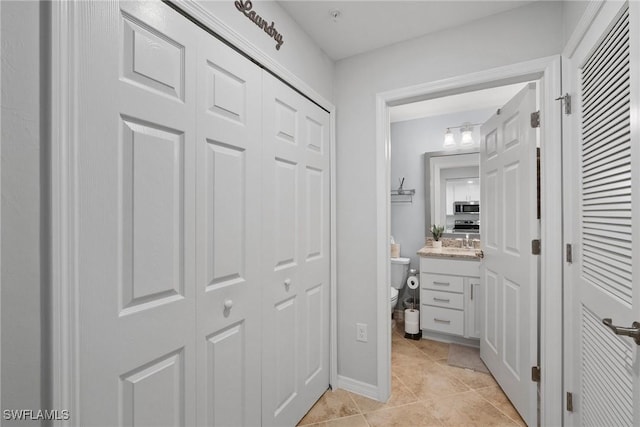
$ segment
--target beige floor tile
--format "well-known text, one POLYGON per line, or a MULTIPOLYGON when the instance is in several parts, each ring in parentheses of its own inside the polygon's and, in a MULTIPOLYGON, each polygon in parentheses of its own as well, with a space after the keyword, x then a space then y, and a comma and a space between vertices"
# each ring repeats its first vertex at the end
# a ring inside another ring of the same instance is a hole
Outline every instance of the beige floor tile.
POLYGON ((416 396, 419 400, 431 399, 440 396, 455 394, 471 390, 466 385, 459 380, 445 373, 439 365, 434 363, 432 368, 428 369, 420 375, 406 375, 402 373, 397 376, 416 396))
POLYGON ((431 340, 426 339, 422 339, 417 341, 414 341, 414 345, 429 357, 433 360, 436 360, 448 357, 449 348, 449 344, 439 342, 431 340))
POLYGON ((417 397, 403 384, 400 381, 396 376, 392 376, 392 387, 390 399, 385 403, 374 400, 355 394, 351 394, 351 396, 362 413, 367 413, 386 408, 396 407, 402 405, 415 402, 417 401, 417 397))
POLYGON ((497 386, 495 379, 489 374, 482 372, 478 372, 468 369, 448 365, 446 359, 441 359, 436 362, 441 365, 446 373, 461 381, 462 382, 472 389, 487 388, 485 387, 497 386))
POLYGON ((395 354, 392 358, 392 374, 401 378, 404 377, 410 377, 423 374, 432 369, 437 364, 421 353, 417 356, 409 356, 401 354, 395 354))
POLYGON ((426 358, 424 353, 419 350, 416 346, 410 343, 406 342, 398 342, 396 343, 392 343, 392 362, 394 357, 403 356, 408 356, 422 359, 426 358))
POLYGON ((339 418, 313 425, 313 427, 370 427, 363 415, 359 415, 352 416, 339 418))
POLYGON ((374 412, 368 413, 364 415, 370 427, 414 427, 443 426, 440 421, 429 413, 427 402, 418 402, 410 404, 391 408, 382 409, 374 412))
POLYGON ((526 424, 520 416, 500 387, 496 385, 491 387, 476 390, 477 393, 490 402, 510 418, 520 425, 525 426, 526 424))
POLYGON ((396 331, 392 336, 392 392, 388 403, 383 403, 341 390, 327 391, 302 420, 299 425, 319 427, 436 426, 479 426, 526 425, 491 375, 447 365, 448 344, 427 340, 414 341, 404 339, 402 334, 396 331))
POLYGON ((298 425, 305 425, 318 423, 361 413, 348 392, 344 390, 339 389, 334 391, 328 390, 308 412, 298 425))
POLYGON ((454 398, 442 397, 435 400, 428 405, 428 410, 430 410, 430 415, 434 416, 441 421, 444 426, 480 426, 484 427, 493 426, 514 426, 517 424, 474 391, 469 392, 458 394, 454 398))

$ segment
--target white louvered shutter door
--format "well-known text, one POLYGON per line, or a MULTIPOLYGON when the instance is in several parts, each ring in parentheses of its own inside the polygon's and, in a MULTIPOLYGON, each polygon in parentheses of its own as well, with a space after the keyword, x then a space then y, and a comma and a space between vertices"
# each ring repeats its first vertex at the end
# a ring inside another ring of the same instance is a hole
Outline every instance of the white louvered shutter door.
POLYGON ((637 248, 638 232, 633 229, 634 216, 637 218, 638 168, 637 137, 632 131, 632 107, 638 103, 632 99, 632 78, 631 67, 632 49, 629 8, 622 3, 609 3, 604 6, 571 59, 576 110, 573 116, 573 136, 572 168, 574 180, 568 197, 574 197, 572 211, 565 216, 566 227, 572 227, 576 252, 571 270, 572 281, 568 289, 571 294, 571 318, 566 337, 572 343, 567 390, 573 394, 573 415, 568 414, 568 424, 590 426, 639 425, 638 415, 634 413, 634 394, 637 401, 638 366, 637 346, 632 338, 617 335, 602 321, 611 318, 613 325, 629 327, 640 318, 638 306, 638 278, 633 267, 640 261, 637 248))

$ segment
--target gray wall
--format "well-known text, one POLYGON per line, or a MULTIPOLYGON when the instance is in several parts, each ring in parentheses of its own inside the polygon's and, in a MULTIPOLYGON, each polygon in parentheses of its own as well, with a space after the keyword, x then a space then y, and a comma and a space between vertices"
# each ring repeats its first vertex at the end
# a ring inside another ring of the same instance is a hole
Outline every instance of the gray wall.
POLYGON ((557 54, 563 50, 562 9, 560 2, 534 2, 519 8, 472 22, 462 27, 446 30, 336 62, 334 93, 337 106, 337 202, 338 347, 339 375, 374 386, 378 385, 377 370, 377 262, 376 176, 385 172, 376 170, 376 93, 434 81, 557 54), (367 343, 356 342, 355 323, 368 323, 369 339, 367 343))
MULTIPOLYGON (((404 188, 417 190, 412 203, 391 203, 390 210, 391 232, 397 243, 401 243, 401 256, 411 258, 411 268, 419 269, 419 258, 416 253, 424 244, 425 237, 431 235, 428 231, 429 225, 425 224, 425 209, 431 208, 425 199, 425 189, 426 181, 424 163, 424 152, 443 151, 444 130, 450 126, 458 126, 464 122, 483 123, 495 112, 495 107, 478 110, 399 122, 391 123, 391 189, 397 188, 400 179, 404 176, 405 180, 404 188)), ((474 141, 479 141, 480 135, 480 127, 474 127, 474 141)), ((401 299, 406 296, 407 290, 405 286, 400 297, 401 299)), ((459 135, 455 129, 454 134, 459 139, 459 135)))
MULTIPOLYGON (((46 191, 41 191, 41 181, 46 180, 47 167, 41 168, 41 157, 44 153, 41 133, 47 124, 41 122, 45 99, 40 80, 40 68, 46 61, 41 61, 41 7, 39 2, 2 1, 0 5, 2 50, 1 77, 2 81, 1 144, 1 249, 2 259, 0 276, 2 285, 1 312, 1 341, 2 409, 39 409, 47 407, 47 356, 46 327, 47 305, 42 303, 48 297, 43 285, 47 269, 42 256, 48 241, 46 228, 41 228, 42 214, 47 213, 41 207, 47 204, 46 191)), ((3 420, 2 426, 14 424, 3 420)), ((24 422, 16 422, 15 425, 29 425, 24 422)))

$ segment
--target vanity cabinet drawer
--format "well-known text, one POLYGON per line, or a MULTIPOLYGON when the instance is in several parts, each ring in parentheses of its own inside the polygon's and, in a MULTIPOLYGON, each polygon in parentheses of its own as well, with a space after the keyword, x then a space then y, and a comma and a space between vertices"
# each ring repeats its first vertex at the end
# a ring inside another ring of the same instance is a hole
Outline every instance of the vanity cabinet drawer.
POLYGON ((464 289, 464 277, 443 275, 428 273, 422 273, 421 281, 423 289, 428 289, 440 291, 463 293, 464 289))
POLYGON ((423 290, 421 294, 421 303, 433 306, 448 308, 453 308, 461 310, 465 309, 464 308, 464 295, 455 293, 437 291, 429 290, 423 290))
POLYGON ((464 335, 464 312, 459 310, 430 306, 422 303, 421 312, 421 328, 457 335, 464 335))

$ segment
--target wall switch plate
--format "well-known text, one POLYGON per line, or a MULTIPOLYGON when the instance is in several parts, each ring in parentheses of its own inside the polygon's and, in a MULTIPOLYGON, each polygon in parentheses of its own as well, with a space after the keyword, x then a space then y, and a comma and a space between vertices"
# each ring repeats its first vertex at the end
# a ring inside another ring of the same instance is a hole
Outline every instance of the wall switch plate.
POLYGON ((356 326, 356 339, 357 341, 366 342, 368 341, 367 334, 367 325, 362 323, 357 323, 356 326))

